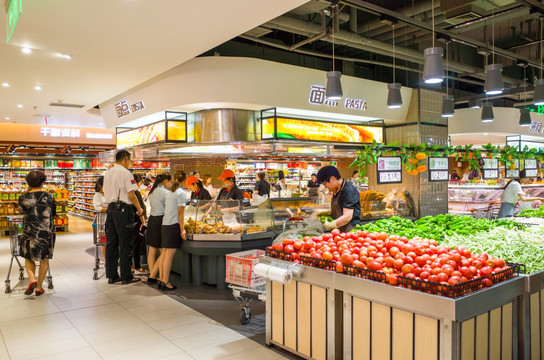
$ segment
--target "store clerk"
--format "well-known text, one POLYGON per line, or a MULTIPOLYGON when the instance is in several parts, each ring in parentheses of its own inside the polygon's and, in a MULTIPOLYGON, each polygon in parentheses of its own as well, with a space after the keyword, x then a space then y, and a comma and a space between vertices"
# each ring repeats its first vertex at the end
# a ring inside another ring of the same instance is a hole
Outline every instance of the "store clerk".
POLYGON ((208 191, 203 187, 202 182, 200 182, 198 178, 194 176, 190 176, 187 180, 186 184, 191 191, 191 205, 195 205, 198 200, 211 200, 212 198, 208 191))
POLYGON ((222 181, 224 187, 220 191, 217 199, 220 200, 240 200, 240 201, 244 199, 243 192, 236 186, 235 179, 235 175, 233 171, 229 169, 225 169, 222 173, 220 177, 217 178, 222 181))
POLYGON ((325 166, 318 171, 317 176, 317 181, 333 192, 331 204, 331 217, 336 220, 329 222, 325 222, 324 226, 327 230, 331 230, 337 228, 344 233, 349 231, 359 224, 360 214, 360 196, 358 190, 350 183, 341 178, 341 176, 337 168, 333 166, 325 166))

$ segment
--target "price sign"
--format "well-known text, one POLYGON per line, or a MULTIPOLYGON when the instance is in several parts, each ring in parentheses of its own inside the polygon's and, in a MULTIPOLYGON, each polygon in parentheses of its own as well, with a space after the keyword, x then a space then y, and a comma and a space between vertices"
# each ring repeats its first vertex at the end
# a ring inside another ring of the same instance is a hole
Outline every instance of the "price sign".
POLYGON ((22 186, 22 182, 21 178, 14 178, 13 181, 13 187, 16 189, 20 189, 22 186))
POLYGON ((429 181, 448 181, 449 179, 449 172, 446 170, 432 170, 430 171, 429 172, 429 181))
POLYGON ((498 169, 484 169, 483 172, 483 178, 486 179, 498 179, 499 177, 499 173, 498 169))
POLYGON ((498 159, 483 158, 484 162, 483 169, 498 169, 498 159))
POLYGON ((538 170, 536 169, 525 169, 525 173, 526 177, 537 177, 538 173, 538 170))
POLYGON ((517 170, 506 170, 506 178, 519 178, 519 170, 515 169, 517 170))
POLYGON ((377 162, 377 167, 378 171, 389 171, 393 170, 397 171, 401 171, 402 162, 400 157, 378 157, 377 162))
POLYGON ((378 184, 391 183, 402 183, 402 173, 399 171, 393 171, 389 172, 387 171, 379 171, 378 174, 378 184))
POLYGON ((448 163, 448 158, 444 158, 430 157, 429 160, 429 170, 444 170, 448 171, 449 170, 448 163))
POLYGON ((45 170, 45 172, 46 180, 50 180, 49 181, 53 180, 53 171, 51 170, 45 170))
POLYGON ((535 159, 525 159, 524 161, 525 169, 537 169, 537 160, 535 159))

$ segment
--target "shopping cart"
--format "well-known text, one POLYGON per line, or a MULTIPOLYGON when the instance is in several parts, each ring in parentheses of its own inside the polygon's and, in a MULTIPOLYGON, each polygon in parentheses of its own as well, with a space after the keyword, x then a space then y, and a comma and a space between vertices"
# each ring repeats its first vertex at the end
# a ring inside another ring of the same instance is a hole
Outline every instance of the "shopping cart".
POLYGON ((233 290, 233 295, 240 305, 240 314, 239 319, 241 324, 244 325, 250 322, 251 316, 250 304, 255 299, 262 301, 266 301, 266 279, 255 274, 253 270, 258 261, 259 257, 265 254, 265 250, 250 250, 239 252, 226 255, 226 282, 229 283, 229 288, 233 290))
POLYGON ((100 268, 99 247, 102 247, 106 245, 105 223, 106 219, 106 213, 102 212, 98 212, 95 217, 92 224, 93 232, 93 242, 95 246, 95 265, 93 269, 94 274, 93 276, 93 280, 99 280, 98 273, 100 268))
MULTIPOLYGON (((11 254, 11 258, 7 276, 7 278, 5 281, 5 293, 11 293, 11 284, 10 277, 14 259, 16 261, 19 267, 19 280, 24 280, 24 270, 22 265, 18 258, 20 255, 20 248, 19 237, 22 233, 23 227, 23 217, 8 217, 9 230, 10 250, 11 254)), ((48 285, 48 289, 53 289, 52 277, 50 272, 50 268, 48 268, 48 274, 46 278, 48 285)))

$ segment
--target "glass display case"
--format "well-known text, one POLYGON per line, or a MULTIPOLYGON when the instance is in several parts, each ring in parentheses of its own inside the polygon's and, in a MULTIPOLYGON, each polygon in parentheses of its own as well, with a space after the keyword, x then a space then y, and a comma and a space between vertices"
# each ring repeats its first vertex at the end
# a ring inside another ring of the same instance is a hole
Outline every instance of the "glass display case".
MULTIPOLYGON (((448 209, 450 214, 465 215, 474 215, 475 211, 488 209, 490 205, 500 201, 503 190, 503 185, 489 185, 485 184, 464 184, 458 185, 450 184, 448 188, 448 209)), ((544 197, 544 184, 525 184, 521 187, 527 195, 533 197, 544 197)), ((537 202, 533 202, 531 207, 536 208, 540 206, 537 202)))
POLYGON ((269 201, 266 201, 257 206, 246 206, 242 201, 232 200, 199 200, 186 207, 184 214, 184 224, 187 234, 191 236, 193 240, 207 240, 214 241, 223 240, 227 241, 246 240, 273 236, 274 221, 273 214, 269 201))
POLYGON ((393 189, 388 193, 384 193, 373 190, 360 191, 361 215, 361 219, 369 220, 379 218, 384 218, 393 216, 408 217, 415 215, 415 204, 411 194, 407 191, 400 189, 393 189))

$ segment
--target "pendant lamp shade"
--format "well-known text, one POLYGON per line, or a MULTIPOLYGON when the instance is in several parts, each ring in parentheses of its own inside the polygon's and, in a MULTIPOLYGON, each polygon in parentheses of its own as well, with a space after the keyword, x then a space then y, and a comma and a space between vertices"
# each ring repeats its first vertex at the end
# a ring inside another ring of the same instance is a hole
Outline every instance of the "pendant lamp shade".
POLYGON ((388 93, 387 102, 388 108, 393 109, 400 108, 402 105, 402 99, 400 89, 401 91, 401 84, 399 83, 391 83, 387 85, 388 87, 388 93))
POLYGON ((443 48, 439 47, 432 47, 424 50, 425 61, 424 66, 423 78, 425 82, 429 84, 440 83, 443 81, 444 75, 444 71, 442 63, 443 48))
POLYGON ((520 112, 520 116, 519 125, 522 126, 530 126, 532 122, 529 109, 521 109, 520 112))
POLYGON ((534 98, 533 98, 535 106, 536 105, 544 105, 544 79, 537 79, 535 82, 534 94, 534 98))
POLYGON ((485 80, 484 89, 487 95, 495 95, 503 93, 504 86, 502 78, 502 64, 490 64, 485 67, 486 76, 485 80))
POLYGON ((453 95, 442 95, 442 109, 441 113, 442 117, 452 117, 454 114, 454 99, 453 95))
POLYGON ((482 122, 491 122, 494 120, 493 107, 491 103, 487 103, 487 102, 482 104, 481 119, 482 122))
POLYGON ((341 71, 330 71, 326 73, 327 80, 326 91, 326 99, 335 101, 340 99, 343 95, 341 83, 340 79, 341 75, 341 71))

